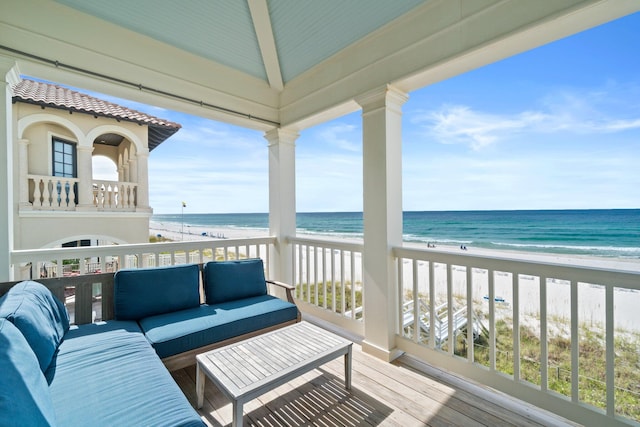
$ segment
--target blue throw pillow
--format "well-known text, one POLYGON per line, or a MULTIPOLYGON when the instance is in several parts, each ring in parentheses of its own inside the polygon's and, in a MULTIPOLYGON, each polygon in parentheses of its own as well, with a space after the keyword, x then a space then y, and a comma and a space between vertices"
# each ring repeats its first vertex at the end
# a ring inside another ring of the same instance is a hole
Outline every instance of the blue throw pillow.
POLYGON ((39 362, 22 333, 7 319, 0 318, 0 426, 55 426, 55 415, 49 389, 44 376, 39 367, 39 362))
POLYGON ((114 279, 114 288, 115 300, 114 315, 117 320, 138 320, 150 316, 196 307, 200 305, 199 281, 200 277, 199 266, 194 264, 140 269, 126 269, 116 272, 114 279))
POLYGON ((203 270, 204 276, 203 280, 206 300, 206 304, 214 304, 257 296, 266 295, 267 291, 262 258, 233 261, 228 261, 210 262, 205 265, 203 270))
POLYGON ((69 318, 65 306, 44 285, 31 281, 24 281, 13 286, 0 300, 0 317, 5 318, 14 324, 24 336, 37 358, 42 372, 46 370, 51 362, 55 352, 69 328, 69 318))

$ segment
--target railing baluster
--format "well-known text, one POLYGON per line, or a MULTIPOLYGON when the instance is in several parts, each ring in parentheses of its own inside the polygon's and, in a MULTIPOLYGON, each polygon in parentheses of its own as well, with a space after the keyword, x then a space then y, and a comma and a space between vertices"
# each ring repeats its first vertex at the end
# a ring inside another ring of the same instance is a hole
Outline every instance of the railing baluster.
MULTIPOLYGON (((323 308, 325 308, 326 310, 327 291, 328 282, 327 277, 327 250, 326 248, 322 248, 322 279, 323 287, 322 285, 323 291, 323 308)), ((331 253, 329 248, 329 255, 331 253)))
MULTIPOLYGON (((351 318, 354 319, 356 318, 356 311, 358 308, 356 300, 356 284, 355 261, 355 255, 354 251, 351 251, 351 257, 350 259, 352 276, 351 297, 351 318)), ((361 295, 362 295, 364 291, 362 288, 361 295)))
POLYGON ((578 311, 578 286, 577 281, 571 280, 571 330, 571 400, 576 404, 579 400, 579 334, 578 311))
POLYGON ((496 372, 496 332, 495 309, 495 277, 496 271, 491 269, 488 272, 489 303, 489 346, 490 366, 490 370, 496 372))
POLYGON ((447 324, 448 350, 449 355, 454 355, 455 345, 453 321, 454 314, 453 307, 453 272, 454 268, 453 264, 448 264, 447 275, 447 316, 448 320, 447 324))
MULTIPOLYGON (((307 281, 307 302, 311 302, 311 268, 310 270, 311 262, 310 258, 311 252, 310 245, 305 245, 305 255, 304 260, 305 270, 305 274, 307 281)), ((314 301, 313 304, 318 304, 318 301, 314 301)))
POLYGON ((313 250, 313 266, 314 288, 314 292, 315 296, 314 303, 316 305, 320 305, 318 304, 319 298, 319 294, 318 271, 318 251, 319 247, 314 245, 313 250))
POLYGON ((342 298, 342 302, 340 305, 340 312, 343 316, 345 311, 344 307, 347 303, 346 294, 346 290, 344 270, 344 251, 341 249, 339 249, 340 261, 340 292, 341 290, 340 297, 342 298))
MULTIPOLYGON (((334 249, 331 249, 331 290, 335 289, 336 277, 335 258, 335 253, 334 249)), ((325 301, 324 307, 325 309, 327 308, 327 304, 325 301)))
POLYGON ((473 269, 470 265, 466 265, 467 302, 466 300, 467 312, 466 311, 467 320, 467 359, 471 364, 474 360, 474 333, 476 325, 475 323, 473 311, 473 269))
POLYGON ((436 312, 435 314, 435 268, 433 261, 429 261, 429 347, 433 349, 436 345, 435 338, 436 312))
POLYGON ((605 292, 605 333, 606 375, 606 412, 608 416, 615 417, 615 405, 616 401, 615 396, 615 335, 614 310, 615 306, 614 295, 614 290, 613 286, 607 286, 605 292))
POLYGON ((511 272, 511 277, 513 293, 513 325, 512 329, 513 343, 513 371, 514 369, 513 377, 515 381, 520 381, 520 319, 519 315, 520 311, 519 298, 519 291, 520 275, 517 273, 511 272))
POLYGON ((414 342, 417 343, 421 341, 420 338, 421 331, 420 326, 420 305, 418 283, 419 276, 418 275, 418 260, 414 259, 412 263, 412 276, 413 280, 412 287, 413 311, 413 326, 414 330, 413 337, 414 342))
POLYGON ((548 363, 549 359, 548 352, 548 325, 547 318, 548 314, 547 307, 547 280, 546 276, 539 276, 540 302, 540 332, 541 354, 540 358, 541 378, 541 391, 548 391, 548 363))

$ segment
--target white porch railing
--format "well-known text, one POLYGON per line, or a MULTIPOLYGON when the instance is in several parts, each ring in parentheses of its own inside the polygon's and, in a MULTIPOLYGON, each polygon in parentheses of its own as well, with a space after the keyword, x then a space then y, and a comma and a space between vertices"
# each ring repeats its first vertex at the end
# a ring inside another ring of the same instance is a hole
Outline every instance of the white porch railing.
POLYGON ((497 388, 573 419, 594 421, 597 425, 640 419, 640 273, 458 254, 395 247, 398 271, 398 344, 401 349, 497 388), (440 329, 444 323, 447 331, 440 329))
MULTIPOLYGON (((75 178, 35 175, 28 175, 29 202, 35 210, 75 210, 77 204, 84 202, 78 199, 80 180, 75 178)), ((137 206, 138 183, 119 181, 92 180, 92 204, 99 210, 112 210, 133 211, 137 206)))
POLYGON ((73 276, 117 271, 123 268, 153 267, 189 263, 201 263, 213 260, 222 260, 258 257, 264 259, 268 275, 269 255, 269 247, 275 242, 273 237, 231 240, 213 240, 140 244, 30 250, 16 250, 11 253, 12 264, 21 270, 13 273, 17 280, 32 278, 73 276))
MULTIPOLYGON (((273 237, 231 240, 215 240, 103 246, 30 250, 18 250, 11 253, 12 263, 15 267, 14 280, 49 278, 63 278, 63 280, 55 281, 51 289, 57 297, 64 301, 72 323, 90 323, 94 321, 113 318, 113 274, 108 274, 123 268, 152 267, 191 263, 202 263, 214 260, 241 259, 251 257, 263 258, 266 270, 265 274, 269 278, 269 250, 275 241, 273 237)), ((7 290, 0 286, 0 293, 7 290)))
POLYGON ((363 282, 362 259, 363 244, 357 243, 342 242, 318 239, 300 238, 288 238, 289 243, 293 245, 293 258, 295 297, 305 311, 331 321, 336 324, 355 333, 362 335, 364 331, 363 324, 363 295, 364 289, 363 282))

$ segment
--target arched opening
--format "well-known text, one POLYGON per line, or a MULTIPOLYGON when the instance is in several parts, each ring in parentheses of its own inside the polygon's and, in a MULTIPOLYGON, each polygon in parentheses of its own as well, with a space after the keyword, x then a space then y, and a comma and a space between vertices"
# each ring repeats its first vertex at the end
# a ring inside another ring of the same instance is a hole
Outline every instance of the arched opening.
POLYGON ((92 171, 93 179, 99 180, 116 181, 118 180, 118 175, 117 166, 115 162, 107 156, 101 155, 96 155, 92 157, 92 171))

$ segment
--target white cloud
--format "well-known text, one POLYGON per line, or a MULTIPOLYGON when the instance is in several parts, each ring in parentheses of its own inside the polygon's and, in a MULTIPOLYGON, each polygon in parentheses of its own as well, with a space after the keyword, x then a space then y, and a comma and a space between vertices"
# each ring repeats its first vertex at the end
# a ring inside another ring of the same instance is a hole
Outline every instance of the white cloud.
POLYGON ((361 134, 358 127, 354 125, 337 121, 336 121, 324 126, 320 130, 316 131, 313 138, 322 144, 329 145, 345 151, 356 153, 361 151, 361 134))
POLYGON ((635 111, 640 110, 637 105, 629 105, 629 98, 625 95, 626 103, 623 107, 625 111, 620 111, 619 101, 622 97, 619 93, 602 90, 596 90, 582 93, 567 91, 557 92, 547 95, 541 99, 539 109, 508 113, 497 113, 477 110, 465 105, 443 105, 438 109, 419 113, 411 121, 418 125, 430 136, 434 137, 438 142, 446 144, 465 144, 477 151, 496 143, 522 135, 548 134, 564 132, 576 135, 607 134, 640 129, 640 119, 635 111), (613 106, 619 107, 613 112, 613 106))

